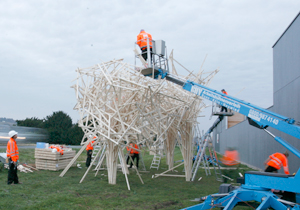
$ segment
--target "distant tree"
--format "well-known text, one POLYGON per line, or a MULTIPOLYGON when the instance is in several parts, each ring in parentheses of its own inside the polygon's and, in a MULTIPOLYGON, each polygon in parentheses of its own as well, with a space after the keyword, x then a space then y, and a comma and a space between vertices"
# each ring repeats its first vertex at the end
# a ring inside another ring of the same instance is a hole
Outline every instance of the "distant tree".
POLYGON ((72 127, 72 121, 71 117, 62 111, 57 111, 59 112, 53 112, 53 114, 45 118, 45 122, 44 127, 47 128, 53 128, 66 130, 72 127))
POLYGON ((53 114, 49 116, 46 117, 44 124, 44 128, 48 130, 49 136, 49 143, 60 144, 68 144, 69 141, 70 143, 69 135, 69 131, 72 127, 72 121, 71 117, 62 111, 57 111, 59 112, 53 112, 53 114))
POLYGON ((35 117, 31 117, 33 118, 27 118, 24 120, 16 120, 16 121, 18 125, 19 126, 34 127, 39 128, 43 128, 44 124, 44 120, 43 119, 39 119, 35 117))
POLYGON ((73 127, 69 129, 69 135, 68 135, 70 142, 67 144, 75 145, 79 145, 81 143, 83 135, 84 135, 84 133, 80 127, 79 128, 78 123, 76 123, 76 124, 72 126, 73 127))
POLYGON ((53 112, 53 114, 48 116, 44 119, 39 119, 35 117, 29 118, 24 119, 26 120, 16 120, 19 126, 42 128, 46 129, 48 131, 49 141, 48 143, 55 144, 78 145, 81 143, 82 138, 84 134, 82 130, 78 125, 77 123, 72 125, 72 121, 71 117, 62 111, 57 111, 59 112, 53 112))

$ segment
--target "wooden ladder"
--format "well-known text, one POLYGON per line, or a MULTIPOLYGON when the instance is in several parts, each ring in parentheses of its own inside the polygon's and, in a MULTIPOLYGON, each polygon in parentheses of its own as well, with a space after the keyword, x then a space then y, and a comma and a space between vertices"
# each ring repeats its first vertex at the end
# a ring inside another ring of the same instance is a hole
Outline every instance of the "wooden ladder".
POLYGON ((161 159, 161 155, 159 154, 155 154, 152 161, 150 168, 151 169, 152 168, 156 168, 158 171, 160 163, 161 159))
POLYGON ((220 165, 219 165, 215 149, 213 145, 212 139, 210 135, 208 139, 209 140, 208 145, 209 153, 210 157, 210 161, 209 162, 213 165, 216 177, 216 180, 222 182, 223 182, 222 171, 221 173, 220 165))
MULTIPOLYGON (((97 144, 98 145, 95 145, 93 149, 91 162, 93 162, 94 159, 99 151, 100 149, 101 151, 101 146, 97 144)), ((97 162, 99 161, 94 161, 94 165, 97 165, 97 162)))

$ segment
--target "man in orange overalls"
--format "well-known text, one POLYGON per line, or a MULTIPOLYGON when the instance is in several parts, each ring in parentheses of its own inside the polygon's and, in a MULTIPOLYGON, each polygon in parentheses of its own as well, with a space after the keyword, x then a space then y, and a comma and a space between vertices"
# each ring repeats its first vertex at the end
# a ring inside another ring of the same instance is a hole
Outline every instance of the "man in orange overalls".
POLYGON ((284 172, 285 174, 289 174, 288 162, 288 158, 289 154, 286 150, 286 152, 282 154, 283 153, 275 153, 269 156, 269 158, 265 161, 265 165, 267 165, 265 172, 273 172, 278 173, 278 171, 283 165, 284 172))
MULTIPOLYGON (((223 111, 227 112, 227 110, 228 112, 227 107, 222 106, 221 109, 220 113, 221 112, 223 112, 223 111)), ((226 89, 222 89, 221 92, 226 95, 228 95, 228 93, 224 90, 226 89)))
POLYGON ((152 38, 151 34, 148 33, 143 30, 145 29, 141 29, 141 30, 138 36, 137 37, 137 43, 139 46, 142 52, 142 56, 145 60, 146 62, 147 60, 147 40, 150 40, 148 41, 149 45, 150 51, 151 62, 152 60, 152 38))
MULTIPOLYGON (((95 141, 91 141, 87 146, 86 149, 87 153, 86 166, 87 167, 89 167, 91 162, 92 156, 93 148, 95 141)), ((90 138, 93 136, 91 135, 88 137, 90 138)), ((97 138, 95 135, 93 139, 97 138)))
POLYGON ((126 146, 126 148, 128 152, 128 156, 126 162, 127 166, 128 165, 130 158, 130 156, 133 157, 133 149, 131 147, 133 147, 134 147, 133 143, 130 142, 129 145, 130 147, 126 146))
POLYGON ((7 157, 9 158, 9 162, 8 179, 8 185, 18 184, 22 184, 23 183, 19 182, 17 172, 17 165, 19 158, 19 154, 18 147, 16 142, 17 136, 18 133, 15 131, 13 130, 8 133, 8 134, 10 138, 7 145, 7 157))
POLYGON ((226 150, 224 155, 221 159, 221 161, 224 165, 229 166, 234 166, 240 164, 239 161, 239 154, 237 150, 232 148, 230 148, 226 150))
POLYGON ((136 161, 136 166, 138 169, 139 161, 139 152, 138 150, 134 150, 136 149, 140 149, 139 148, 137 144, 134 144, 134 146, 135 149, 133 149, 131 147, 131 152, 129 153, 133 154, 132 158, 132 162, 130 163, 130 167, 128 168, 132 168, 134 160, 136 159, 134 158, 138 159, 136 161))

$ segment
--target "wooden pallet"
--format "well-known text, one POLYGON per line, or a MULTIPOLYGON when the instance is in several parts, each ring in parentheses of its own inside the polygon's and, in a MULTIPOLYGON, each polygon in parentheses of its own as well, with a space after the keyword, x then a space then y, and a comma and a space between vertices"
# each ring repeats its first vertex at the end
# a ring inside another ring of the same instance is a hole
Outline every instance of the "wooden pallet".
POLYGON ((53 149, 45 149, 35 148, 35 158, 38 159, 56 160, 69 159, 74 157, 76 152, 73 150, 68 151, 64 151, 63 155, 57 152, 53 153, 52 150, 53 149))
MULTIPOLYGON (((71 157, 70 159, 56 160, 38 159, 35 160, 36 168, 39 169, 49 170, 56 171, 63 169, 69 164, 72 159, 71 157)), ((76 162, 75 164, 74 162, 72 166, 76 166, 76 162)))
MULTIPOLYGON (((57 171, 65 168, 71 161, 72 160, 76 153, 75 151, 70 149, 64 151, 63 155, 57 152, 52 153, 52 149, 45 149, 35 148, 35 160, 36 168, 39 169, 50 170, 57 171)), ((73 163, 72 166, 76 166, 76 163, 73 163)))

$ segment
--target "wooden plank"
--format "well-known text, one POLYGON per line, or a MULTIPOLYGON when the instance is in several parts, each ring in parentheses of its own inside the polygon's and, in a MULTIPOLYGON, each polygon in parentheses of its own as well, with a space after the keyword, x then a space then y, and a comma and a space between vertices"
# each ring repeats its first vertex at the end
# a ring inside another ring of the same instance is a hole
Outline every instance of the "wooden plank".
MULTIPOLYGON (((37 169, 52 170, 57 171, 63 169, 71 162, 72 158, 71 159, 57 160, 38 159, 35 160, 36 167, 37 169)), ((74 162, 72 166, 76 166, 76 162, 75 164, 74 162)))
POLYGON ((57 152, 52 152, 52 149, 47 149, 35 148, 35 158, 44 159, 55 160, 62 159, 66 159, 73 158, 75 156, 75 152, 74 150, 68 151, 64 151, 63 155, 57 152))
POLYGON ((169 174, 156 174, 152 176, 152 178, 156 177, 155 178, 159 176, 173 177, 185 177, 185 175, 181 175, 169 174))

